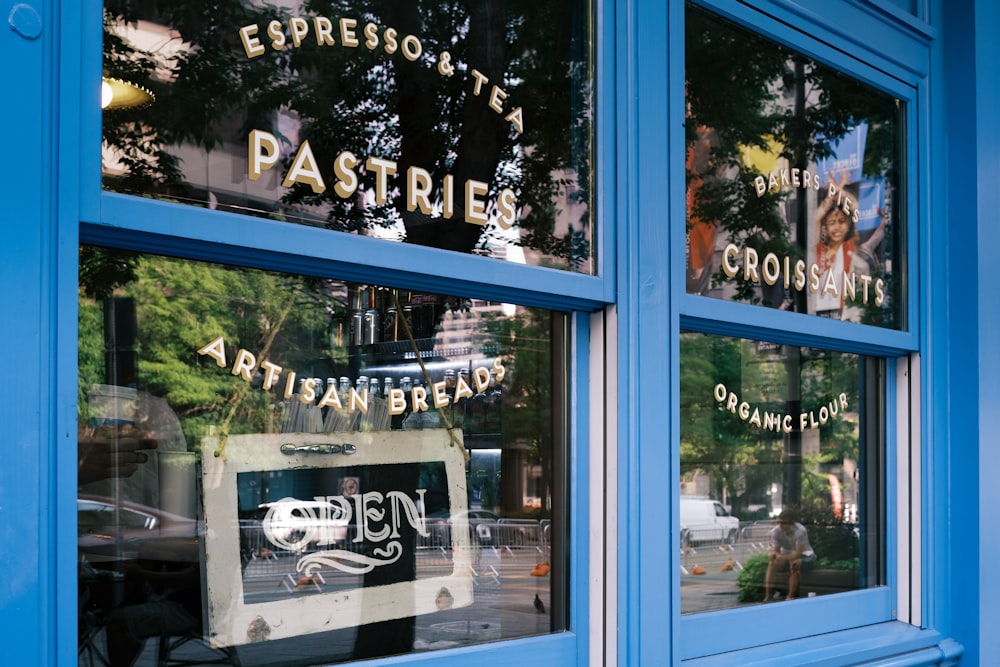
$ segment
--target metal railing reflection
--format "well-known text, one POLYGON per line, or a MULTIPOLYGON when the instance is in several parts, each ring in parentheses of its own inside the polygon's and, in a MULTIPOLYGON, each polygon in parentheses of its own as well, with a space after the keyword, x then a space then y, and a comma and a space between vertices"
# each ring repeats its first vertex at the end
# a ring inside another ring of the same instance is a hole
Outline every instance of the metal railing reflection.
MULTIPOLYGON (((469 575, 478 583, 490 581, 497 583, 507 572, 521 574, 543 565, 547 573, 550 560, 551 522, 526 519, 500 519, 463 521, 431 520, 426 521, 426 535, 417 534, 415 553, 417 579, 445 574, 455 567, 455 544, 471 550, 469 575), (468 530, 468 537, 465 542, 453 540, 454 530, 468 530)), ((366 544, 353 542, 354 531, 349 531, 346 539, 333 545, 308 545, 299 551, 293 552, 278 548, 266 538, 260 520, 240 520, 240 546, 245 597, 251 598, 293 593, 355 587, 361 585, 362 574, 326 569, 311 578, 302 577, 295 566, 304 555, 327 549, 364 554, 366 544)))
POLYGON ((703 574, 706 570, 723 572, 731 570, 738 571, 742 569, 743 562, 753 554, 766 551, 768 547, 770 531, 776 523, 772 520, 741 522, 735 540, 726 538, 694 540, 682 529, 680 544, 681 566, 682 574, 703 574))

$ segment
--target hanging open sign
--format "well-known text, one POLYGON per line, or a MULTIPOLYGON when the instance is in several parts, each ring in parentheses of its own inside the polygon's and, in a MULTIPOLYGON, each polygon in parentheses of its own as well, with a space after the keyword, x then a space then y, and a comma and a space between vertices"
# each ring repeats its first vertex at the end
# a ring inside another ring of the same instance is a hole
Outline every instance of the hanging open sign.
POLYGON ((464 457, 460 437, 443 430, 229 435, 222 456, 216 456, 218 437, 203 440, 204 590, 207 604, 206 635, 215 646, 228 646, 289 637, 468 606, 473 603, 470 536, 467 530, 451 530, 449 544, 431 544, 426 517, 428 508, 446 507, 454 514, 468 509, 464 457))

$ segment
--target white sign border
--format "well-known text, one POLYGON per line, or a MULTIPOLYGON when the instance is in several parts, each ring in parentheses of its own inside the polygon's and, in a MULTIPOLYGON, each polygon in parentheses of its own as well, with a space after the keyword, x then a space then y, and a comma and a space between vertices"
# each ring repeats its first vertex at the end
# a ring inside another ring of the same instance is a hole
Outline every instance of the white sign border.
POLYGON ((252 434, 227 436, 223 457, 214 456, 219 444, 219 437, 205 437, 202 442, 202 481, 204 529, 203 590, 206 600, 206 638, 216 647, 239 645, 258 641, 280 639, 440 611, 436 601, 443 588, 453 597, 448 609, 467 606, 473 603, 469 531, 451 530, 453 566, 449 575, 373 587, 309 595, 283 600, 251 604, 244 603, 236 474, 243 472, 363 466, 441 461, 445 463, 451 512, 460 513, 467 509, 464 448, 459 430, 454 437, 446 428, 414 431, 252 434), (311 445, 328 443, 349 444, 357 448, 354 454, 281 453, 281 445, 311 445))

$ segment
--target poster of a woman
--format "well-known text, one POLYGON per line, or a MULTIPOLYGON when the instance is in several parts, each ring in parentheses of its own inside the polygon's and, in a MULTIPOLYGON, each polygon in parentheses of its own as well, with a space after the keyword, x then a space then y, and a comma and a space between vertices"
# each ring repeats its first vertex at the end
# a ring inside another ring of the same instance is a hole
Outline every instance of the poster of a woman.
POLYGON ((860 295, 848 295, 844 285, 858 276, 870 276, 879 263, 876 254, 885 236, 885 220, 880 211, 880 220, 872 233, 862 240, 857 227, 857 204, 844 206, 842 202, 845 197, 857 203, 857 185, 848 183, 846 173, 842 172, 838 179, 831 173, 829 194, 818 204, 816 218, 818 227, 815 248, 815 262, 819 275, 818 288, 811 295, 811 313, 840 319, 845 308, 864 305, 860 295))

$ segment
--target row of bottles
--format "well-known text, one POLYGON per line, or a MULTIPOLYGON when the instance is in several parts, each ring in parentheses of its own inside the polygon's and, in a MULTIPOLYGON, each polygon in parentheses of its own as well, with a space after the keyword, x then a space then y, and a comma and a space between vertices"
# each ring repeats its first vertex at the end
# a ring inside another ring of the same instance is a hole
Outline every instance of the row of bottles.
POLYGON ((334 320, 331 343, 335 347, 369 345, 380 343, 408 340, 407 329, 414 339, 433 338, 442 308, 442 298, 438 295, 418 293, 406 290, 399 290, 373 286, 353 285, 349 287, 347 313, 334 320))

